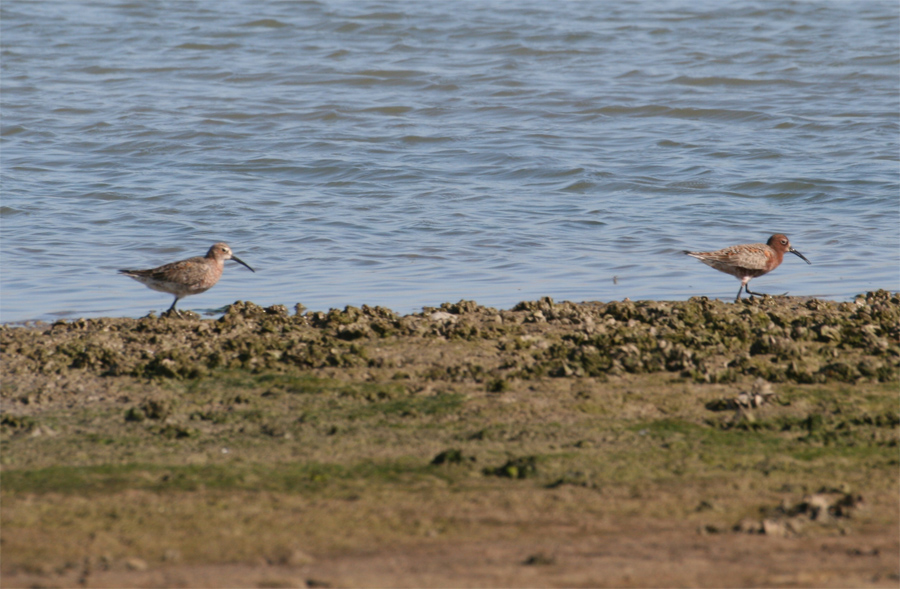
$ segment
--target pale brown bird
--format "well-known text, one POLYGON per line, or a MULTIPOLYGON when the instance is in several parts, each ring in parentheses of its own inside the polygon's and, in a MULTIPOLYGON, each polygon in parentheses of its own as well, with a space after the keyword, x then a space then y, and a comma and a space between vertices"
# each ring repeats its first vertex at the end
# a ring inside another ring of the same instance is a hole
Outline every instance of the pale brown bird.
POLYGON ((177 313, 176 304, 180 298, 205 292, 217 283, 221 277, 225 260, 234 260, 255 272, 251 267, 234 255, 228 245, 220 242, 212 245, 204 257, 195 257, 167 264, 156 268, 144 270, 119 270, 119 272, 136 280, 154 290, 173 294, 175 298, 171 306, 164 314, 177 313))
POLYGON ((735 302, 739 301, 742 289, 749 295, 766 296, 761 293, 757 293, 750 291, 747 285, 751 279, 765 274, 772 271, 782 263, 785 252, 791 252, 810 264, 808 259, 792 247, 786 235, 776 234, 771 236, 765 244, 760 243, 731 246, 720 250, 708 252, 693 252, 685 250, 683 253, 696 258, 708 265, 720 271, 734 276, 742 281, 735 302))

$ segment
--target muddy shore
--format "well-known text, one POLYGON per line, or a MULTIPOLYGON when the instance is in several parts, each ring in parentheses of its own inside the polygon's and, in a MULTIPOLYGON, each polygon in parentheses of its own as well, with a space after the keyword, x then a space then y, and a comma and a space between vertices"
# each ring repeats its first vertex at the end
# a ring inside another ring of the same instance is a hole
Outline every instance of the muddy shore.
POLYGON ((218 320, 195 317, 78 320, 26 326, 0 326, 3 586, 229 585, 268 586, 741 586, 896 586, 900 577, 898 441, 900 437, 900 295, 879 290, 847 303, 767 297, 733 304, 697 298, 682 302, 557 303, 547 298, 499 311, 464 300, 403 317, 379 306, 315 312, 237 302, 218 320))

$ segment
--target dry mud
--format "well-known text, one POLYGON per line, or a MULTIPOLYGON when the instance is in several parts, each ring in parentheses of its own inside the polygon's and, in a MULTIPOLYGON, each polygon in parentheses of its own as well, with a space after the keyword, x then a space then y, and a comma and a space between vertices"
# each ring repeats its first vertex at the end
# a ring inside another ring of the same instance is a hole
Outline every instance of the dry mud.
POLYGON ((0 328, 2 489, 3 586, 749 586, 898 586, 898 501, 898 381, 900 361, 900 295, 878 290, 849 303, 769 297, 732 304, 698 298, 683 302, 556 303, 547 298, 499 311, 465 300, 403 317, 377 306, 309 313, 237 302, 217 321, 196 317, 82 320, 0 328))

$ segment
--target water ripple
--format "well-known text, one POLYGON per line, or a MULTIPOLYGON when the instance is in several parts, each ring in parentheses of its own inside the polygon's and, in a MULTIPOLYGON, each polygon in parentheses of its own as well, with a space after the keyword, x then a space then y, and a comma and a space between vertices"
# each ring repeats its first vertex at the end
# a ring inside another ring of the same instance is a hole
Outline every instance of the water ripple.
POLYGON ((546 294, 558 299, 675 298, 703 295, 731 298, 734 280, 679 255, 680 250, 764 240, 774 230, 786 232, 814 266, 787 263, 760 281, 759 289, 846 299, 871 288, 897 288, 900 259, 897 83, 899 8, 891 3, 672 3, 614 4, 520 2, 514 10, 491 3, 224 3, 213 9, 188 3, 111 5, 75 0, 66 3, 2 4, 2 224, 0 321, 110 314, 137 316, 169 306, 168 298, 115 275, 118 267, 156 264, 203 253, 213 241, 226 240, 258 273, 246 276, 230 264, 220 284, 186 306, 212 310, 239 298, 266 304, 303 302, 311 310, 367 302, 406 311, 462 297, 501 307, 546 294))

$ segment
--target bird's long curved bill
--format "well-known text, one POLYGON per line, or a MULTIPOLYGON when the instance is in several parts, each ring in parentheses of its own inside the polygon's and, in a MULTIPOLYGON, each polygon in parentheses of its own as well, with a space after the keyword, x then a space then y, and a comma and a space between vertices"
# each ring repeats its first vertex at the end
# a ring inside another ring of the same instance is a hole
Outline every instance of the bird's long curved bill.
POLYGON ((790 251, 790 252, 796 255, 811 265, 811 263, 808 259, 795 249, 792 248, 788 250, 790 251))
POLYGON ((255 270, 248 265, 237 257, 232 254, 231 259, 237 262, 246 267, 250 270, 255 273, 255 270))

